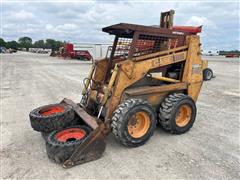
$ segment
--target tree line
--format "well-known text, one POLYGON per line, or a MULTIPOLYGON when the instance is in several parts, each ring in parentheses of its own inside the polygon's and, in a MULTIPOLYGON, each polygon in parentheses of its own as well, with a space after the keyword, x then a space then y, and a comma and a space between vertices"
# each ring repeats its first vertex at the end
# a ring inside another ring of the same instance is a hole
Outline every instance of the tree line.
POLYGON ((57 51, 60 47, 62 47, 65 42, 60 41, 52 39, 40 40, 33 42, 31 38, 29 37, 21 37, 17 40, 19 41, 12 40, 14 41, 7 41, 7 42, 2 38, 0 38, 0 47, 4 47, 8 49, 10 48, 13 49, 17 50, 25 47, 28 52, 29 48, 35 48, 52 49, 53 51, 57 51))
POLYGON ((232 54, 236 54, 240 55, 240 51, 238 50, 232 50, 230 51, 219 51, 219 55, 223 55, 232 54))

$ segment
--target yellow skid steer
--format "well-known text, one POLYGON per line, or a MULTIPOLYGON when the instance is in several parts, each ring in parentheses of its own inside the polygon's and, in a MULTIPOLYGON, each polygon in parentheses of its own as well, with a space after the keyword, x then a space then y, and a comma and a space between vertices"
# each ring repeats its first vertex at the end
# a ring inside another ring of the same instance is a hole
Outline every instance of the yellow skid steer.
POLYGON ((106 27, 101 30, 115 36, 113 44, 108 50, 106 58, 99 60, 94 63, 88 76, 84 81, 84 87, 81 101, 78 105, 69 99, 65 99, 59 104, 51 105, 38 108, 30 113, 30 117, 33 128, 43 133, 46 137, 47 152, 50 159, 62 164, 66 168, 70 167, 100 158, 106 148, 105 137, 111 132, 120 143, 128 147, 136 147, 145 144, 153 134, 158 122, 164 130, 174 134, 181 134, 186 132, 193 126, 196 116, 196 102, 198 98, 203 81, 203 72, 202 70, 203 62, 201 58, 200 40, 198 35, 183 29, 178 30, 173 28, 172 23, 174 11, 162 13, 160 26, 156 27, 122 23, 106 27))

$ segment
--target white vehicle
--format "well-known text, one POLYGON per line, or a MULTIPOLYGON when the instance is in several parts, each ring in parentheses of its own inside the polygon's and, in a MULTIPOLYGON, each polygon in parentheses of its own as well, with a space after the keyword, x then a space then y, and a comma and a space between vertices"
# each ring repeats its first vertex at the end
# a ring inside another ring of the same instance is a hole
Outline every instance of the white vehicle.
POLYGON ((219 55, 219 51, 217 50, 201 50, 202 55, 212 56, 216 56, 219 55))

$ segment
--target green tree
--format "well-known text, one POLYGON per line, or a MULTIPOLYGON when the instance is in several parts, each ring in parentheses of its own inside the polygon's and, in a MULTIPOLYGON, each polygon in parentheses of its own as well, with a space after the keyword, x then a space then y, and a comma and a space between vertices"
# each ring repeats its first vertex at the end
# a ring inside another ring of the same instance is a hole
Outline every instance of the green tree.
POLYGON ((19 41, 19 45, 23 48, 26 48, 27 50, 28 52, 28 50, 32 45, 32 39, 29 37, 21 37, 20 39, 19 37, 18 43, 19 41))
POLYGON ((6 48, 9 48, 17 50, 19 48, 19 44, 15 41, 10 41, 6 43, 6 48))
POLYGON ((56 47, 55 51, 56 50, 60 50, 58 49, 64 45, 65 44, 61 41, 56 41, 55 45, 56 47))
POLYGON ((46 39, 45 47, 49 49, 55 50, 55 40, 51 39, 46 39))
POLYGON ((54 40, 55 39, 46 39, 45 47, 53 50, 54 51, 59 50, 59 46, 60 48, 63 44, 63 42, 54 40))
POLYGON ((0 38, 0 45, 1 47, 5 47, 6 45, 6 43, 3 38, 0 38))
POLYGON ((44 40, 37 40, 39 41, 35 41, 33 45, 33 47, 38 48, 45 48, 45 45, 44 40))

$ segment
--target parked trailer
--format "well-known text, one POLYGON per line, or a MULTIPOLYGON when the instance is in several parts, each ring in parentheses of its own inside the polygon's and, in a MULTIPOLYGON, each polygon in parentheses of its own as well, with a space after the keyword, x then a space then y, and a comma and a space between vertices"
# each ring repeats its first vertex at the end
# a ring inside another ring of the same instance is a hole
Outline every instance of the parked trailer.
POLYGON ((240 56, 239 54, 228 54, 224 56, 227 58, 239 58, 240 56))
POLYGON ((88 61, 93 60, 93 58, 91 54, 90 55, 89 51, 85 50, 74 50, 74 45, 71 43, 67 43, 62 47, 60 49, 60 56, 65 57, 63 58, 68 58, 66 57, 73 59, 85 60, 88 61))

